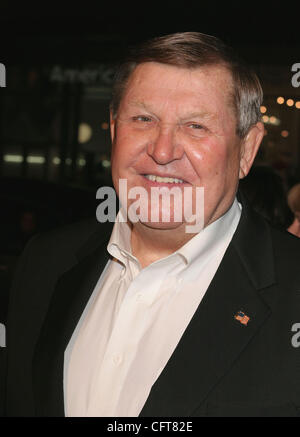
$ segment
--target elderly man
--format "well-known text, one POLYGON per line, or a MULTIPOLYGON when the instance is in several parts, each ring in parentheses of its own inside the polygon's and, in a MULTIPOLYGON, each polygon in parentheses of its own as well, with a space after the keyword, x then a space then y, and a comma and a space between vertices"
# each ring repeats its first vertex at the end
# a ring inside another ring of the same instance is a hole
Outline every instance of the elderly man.
POLYGON ((28 416, 298 416, 300 404, 300 342, 298 333, 300 318, 300 276, 297 258, 300 254, 300 242, 289 235, 273 229, 249 207, 243 198, 237 199, 238 182, 249 172, 265 131, 259 117, 262 93, 258 79, 239 62, 225 45, 216 38, 198 33, 188 32, 155 38, 133 49, 116 74, 111 108, 112 174, 114 185, 122 203, 133 203, 128 191, 141 187, 151 200, 140 204, 151 214, 131 221, 122 205, 115 223, 81 223, 37 237, 28 245, 20 262, 12 291, 9 321, 6 415, 28 416), (188 216, 176 221, 174 216, 187 202, 186 189, 191 189, 192 212, 197 210, 197 188, 203 188, 202 228, 197 232, 187 232, 188 216), (167 190, 176 188, 183 201, 183 205, 175 195, 168 207, 150 197, 154 188, 167 190), (125 194, 118 191, 121 179, 127 183, 125 194), (169 208, 169 220, 162 220, 163 208, 169 208), (151 219, 155 207, 159 213, 155 220, 151 219))

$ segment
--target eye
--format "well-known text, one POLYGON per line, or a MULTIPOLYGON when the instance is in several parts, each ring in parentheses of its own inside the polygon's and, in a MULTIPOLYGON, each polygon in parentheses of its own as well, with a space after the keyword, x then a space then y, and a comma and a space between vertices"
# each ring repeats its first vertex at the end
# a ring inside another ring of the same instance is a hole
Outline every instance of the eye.
POLYGON ((202 138, 209 133, 209 129, 204 125, 197 122, 187 121, 189 122, 184 123, 183 127, 186 134, 196 138, 202 138))
POLYGON ((192 123, 188 126, 194 129, 203 129, 205 128, 201 125, 196 123, 192 123))
POLYGON ((134 116, 133 119, 134 121, 143 122, 150 122, 153 120, 150 117, 141 115, 139 116, 134 116))

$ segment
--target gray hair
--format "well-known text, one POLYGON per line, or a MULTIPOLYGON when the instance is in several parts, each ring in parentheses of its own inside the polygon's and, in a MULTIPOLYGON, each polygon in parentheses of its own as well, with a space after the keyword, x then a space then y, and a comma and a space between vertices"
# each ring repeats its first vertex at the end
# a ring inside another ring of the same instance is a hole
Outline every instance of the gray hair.
POLYGON ((230 71, 233 81, 233 90, 232 101, 237 121, 236 133, 240 138, 244 138, 247 134, 252 126, 261 120, 261 115, 260 108, 263 98, 263 92, 258 78, 255 73, 248 68, 239 60, 230 47, 226 46, 222 41, 215 37, 196 32, 183 32, 154 38, 143 43, 135 46, 130 49, 127 57, 119 67, 116 73, 112 93, 111 110, 115 118, 129 78, 137 65, 147 62, 156 62, 185 68, 194 69, 202 66, 217 65, 223 65, 230 71))

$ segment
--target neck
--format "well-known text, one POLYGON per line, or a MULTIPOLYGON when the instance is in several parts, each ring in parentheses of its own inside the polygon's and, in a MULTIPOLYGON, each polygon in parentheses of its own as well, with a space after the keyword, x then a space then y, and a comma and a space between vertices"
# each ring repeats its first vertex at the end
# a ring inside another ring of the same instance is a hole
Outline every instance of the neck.
POLYGON ((139 222, 132 227, 131 238, 131 243, 132 253, 139 261, 143 268, 154 262, 167 256, 173 253, 181 247, 196 234, 185 232, 185 223, 176 229, 159 229, 151 228, 139 222))

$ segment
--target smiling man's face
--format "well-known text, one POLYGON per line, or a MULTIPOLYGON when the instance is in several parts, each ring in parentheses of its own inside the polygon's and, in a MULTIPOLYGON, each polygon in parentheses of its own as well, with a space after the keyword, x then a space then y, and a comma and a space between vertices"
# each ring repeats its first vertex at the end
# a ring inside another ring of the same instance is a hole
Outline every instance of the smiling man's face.
MULTIPOLYGON (((180 191, 185 187, 192 187, 195 199, 195 187, 204 187, 204 226, 214 221, 226 212, 234 200, 239 178, 248 173, 258 146, 258 139, 252 135, 244 143, 236 134, 237 121, 232 103, 233 84, 230 72, 223 66, 206 66, 195 69, 188 69, 152 62, 147 62, 137 66, 130 77, 115 119, 111 118, 112 150, 111 162, 113 183, 118 194, 118 184, 120 178, 127 180, 128 189, 138 186, 144 187, 150 195, 150 188, 156 186, 179 187, 180 191), (155 180, 154 176, 179 178, 182 182, 170 179, 166 183, 160 179, 155 180)), ((145 223, 148 227, 165 229, 182 229, 186 222, 174 222, 168 223, 145 223)), ((171 203, 171 219, 177 206, 171 203)), ((149 202, 149 210, 153 207, 149 202)))

